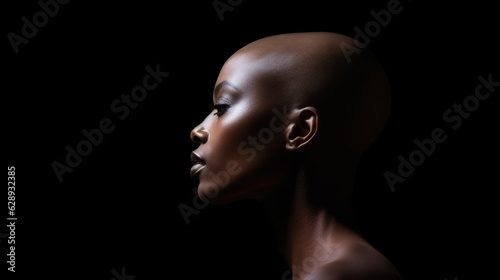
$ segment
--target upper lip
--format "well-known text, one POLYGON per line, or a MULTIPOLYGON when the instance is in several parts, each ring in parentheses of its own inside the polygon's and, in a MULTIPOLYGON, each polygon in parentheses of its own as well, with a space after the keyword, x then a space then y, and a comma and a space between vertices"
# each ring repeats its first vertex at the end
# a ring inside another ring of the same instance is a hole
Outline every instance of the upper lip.
POLYGON ((192 152, 190 156, 191 161, 193 165, 198 164, 203 164, 204 166, 205 162, 199 155, 194 152, 192 152))

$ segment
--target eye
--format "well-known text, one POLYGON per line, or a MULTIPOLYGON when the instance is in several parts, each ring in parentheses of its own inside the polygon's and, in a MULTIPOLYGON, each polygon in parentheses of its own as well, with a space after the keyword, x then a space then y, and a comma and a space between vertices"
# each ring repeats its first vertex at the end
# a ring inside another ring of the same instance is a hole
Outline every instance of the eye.
POLYGON ((230 106, 227 104, 214 104, 216 105, 212 105, 212 110, 216 110, 217 111, 213 114, 216 115, 219 117, 223 114, 224 114, 227 109, 230 106))

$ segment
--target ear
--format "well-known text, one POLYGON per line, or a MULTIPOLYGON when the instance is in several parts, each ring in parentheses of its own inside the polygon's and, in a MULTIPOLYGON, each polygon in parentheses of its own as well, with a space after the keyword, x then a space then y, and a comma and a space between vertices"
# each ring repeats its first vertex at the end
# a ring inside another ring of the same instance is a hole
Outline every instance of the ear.
POLYGON ((290 121, 285 131, 286 141, 286 149, 292 151, 301 149, 305 147, 313 140, 317 133, 318 129, 319 121, 319 117, 317 109, 313 107, 308 106, 300 109, 296 109, 291 115, 290 121))

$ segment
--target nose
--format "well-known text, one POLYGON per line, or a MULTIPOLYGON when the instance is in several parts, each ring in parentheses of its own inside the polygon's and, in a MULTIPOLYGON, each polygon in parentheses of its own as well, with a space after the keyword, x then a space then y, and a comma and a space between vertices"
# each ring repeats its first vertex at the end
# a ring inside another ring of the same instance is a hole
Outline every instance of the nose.
POLYGON ((196 144, 200 145, 206 143, 206 142, 208 138, 208 132, 201 124, 197 126, 191 131, 190 136, 191 140, 196 144))

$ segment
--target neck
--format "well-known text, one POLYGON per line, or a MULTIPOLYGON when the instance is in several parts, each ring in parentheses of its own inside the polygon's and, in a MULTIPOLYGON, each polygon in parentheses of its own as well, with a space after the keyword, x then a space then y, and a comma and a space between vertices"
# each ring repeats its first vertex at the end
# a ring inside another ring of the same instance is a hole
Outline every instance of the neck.
POLYGON ((354 230, 354 224, 350 202, 352 193, 345 191, 351 189, 354 175, 343 173, 347 175, 332 181, 317 179, 321 177, 316 174, 303 170, 295 173, 295 177, 279 189, 275 194, 268 197, 262 204, 265 212, 270 220, 275 232, 277 245, 285 261, 294 272, 306 269, 310 270, 325 263, 332 261, 342 253, 343 246, 361 238, 354 230))

